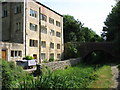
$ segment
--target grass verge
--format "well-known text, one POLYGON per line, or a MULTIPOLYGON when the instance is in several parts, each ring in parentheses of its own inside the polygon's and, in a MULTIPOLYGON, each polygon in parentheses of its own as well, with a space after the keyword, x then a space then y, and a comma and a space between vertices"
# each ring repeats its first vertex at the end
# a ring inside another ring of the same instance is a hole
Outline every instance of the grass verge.
POLYGON ((113 86, 112 78, 112 74, 111 67, 107 65, 102 66, 104 67, 99 68, 96 72, 97 76, 98 74, 98 79, 92 82, 91 83, 88 87, 89 88, 110 88, 111 86, 112 84, 113 86))

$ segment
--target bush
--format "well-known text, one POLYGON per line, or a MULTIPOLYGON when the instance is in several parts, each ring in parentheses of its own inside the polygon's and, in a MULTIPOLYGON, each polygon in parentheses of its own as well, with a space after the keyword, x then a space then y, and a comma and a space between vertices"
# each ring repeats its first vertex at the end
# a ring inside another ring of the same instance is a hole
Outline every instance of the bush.
POLYGON ((1 67, 2 65, 2 80, 3 78, 2 84, 2 88, 18 88, 20 84, 21 83, 25 81, 23 80, 30 80, 34 78, 27 73, 28 72, 23 71, 22 67, 15 65, 14 62, 8 62, 4 60, 3 59, 1 65, 2 63, 1 67))
POLYGON ((73 58, 77 58, 78 57, 78 53, 77 46, 71 43, 67 43, 65 46, 65 59, 73 58))
POLYGON ((53 56, 52 58, 49 59, 49 62, 55 61, 54 60, 53 56))
POLYGON ((23 59, 30 60, 35 59, 31 56, 27 56, 23 59))
POLYGON ((117 67, 118 69, 120 72, 120 65, 119 63, 117 67))
POLYGON ((46 59, 42 61, 42 63, 46 63, 50 62, 46 59))

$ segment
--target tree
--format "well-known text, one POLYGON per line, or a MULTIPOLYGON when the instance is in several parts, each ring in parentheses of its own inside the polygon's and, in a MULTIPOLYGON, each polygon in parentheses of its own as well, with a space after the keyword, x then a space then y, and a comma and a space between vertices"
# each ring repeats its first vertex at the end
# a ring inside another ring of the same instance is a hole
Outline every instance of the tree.
POLYGON ((105 26, 103 29, 103 36, 106 36, 107 37, 107 41, 111 41, 116 42, 115 50, 116 49, 119 53, 120 51, 120 0, 119 3, 118 1, 114 7, 113 7, 111 12, 107 17, 106 21, 104 22, 105 26))
POLYGON ((80 21, 78 25, 78 21, 75 20, 73 16, 68 15, 64 15, 63 18, 63 22, 64 26, 63 24, 64 36, 64 42, 66 43, 67 42, 76 41, 77 39, 76 40, 76 36, 77 30, 78 32, 80 28, 79 28, 81 25, 80 21))
POLYGON ((92 30, 87 27, 82 26, 85 25, 78 20, 75 20, 73 16, 69 15, 63 15, 63 24, 64 36, 64 40, 65 44, 67 42, 90 42, 90 41, 94 42, 101 41, 102 40, 100 36, 99 36, 92 30))
POLYGON ((119 37, 120 39, 120 2, 118 2, 113 8, 111 12, 107 17, 106 21, 104 22, 105 26, 103 29, 104 32, 108 32, 103 36, 106 36, 107 37, 107 41, 116 41, 120 40, 119 37))

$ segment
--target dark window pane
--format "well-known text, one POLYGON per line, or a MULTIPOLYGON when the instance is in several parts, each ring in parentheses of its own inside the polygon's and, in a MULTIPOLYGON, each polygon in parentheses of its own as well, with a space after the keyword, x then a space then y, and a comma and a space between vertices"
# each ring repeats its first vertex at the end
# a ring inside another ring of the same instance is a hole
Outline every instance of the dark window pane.
POLYGON ((14 57, 14 51, 11 51, 11 57, 14 57))

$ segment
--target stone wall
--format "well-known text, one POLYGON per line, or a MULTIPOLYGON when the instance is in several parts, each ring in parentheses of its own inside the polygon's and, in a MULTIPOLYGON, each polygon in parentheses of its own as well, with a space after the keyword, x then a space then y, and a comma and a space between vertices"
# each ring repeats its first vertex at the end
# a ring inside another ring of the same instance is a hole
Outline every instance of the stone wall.
POLYGON ((41 67, 46 66, 52 70, 63 69, 67 68, 65 67, 73 66, 79 63, 80 63, 80 58, 73 58, 75 59, 71 59, 63 61, 58 61, 46 63, 42 63, 41 66, 43 66, 41 67))

